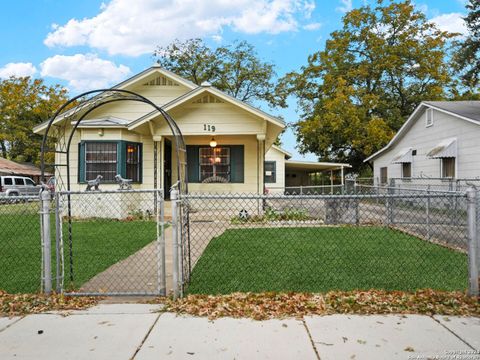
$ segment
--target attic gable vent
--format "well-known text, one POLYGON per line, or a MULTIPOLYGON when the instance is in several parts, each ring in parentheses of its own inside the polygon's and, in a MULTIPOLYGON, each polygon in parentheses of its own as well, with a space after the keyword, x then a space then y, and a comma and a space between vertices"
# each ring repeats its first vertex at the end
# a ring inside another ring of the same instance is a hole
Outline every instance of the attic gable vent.
POLYGON ((179 84, 171 80, 164 76, 161 75, 143 84, 145 86, 179 86, 179 84))
POLYGON ((216 97, 212 95, 206 95, 194 101, 193 103, 223 103, 223 101, 222 101, 216 97))

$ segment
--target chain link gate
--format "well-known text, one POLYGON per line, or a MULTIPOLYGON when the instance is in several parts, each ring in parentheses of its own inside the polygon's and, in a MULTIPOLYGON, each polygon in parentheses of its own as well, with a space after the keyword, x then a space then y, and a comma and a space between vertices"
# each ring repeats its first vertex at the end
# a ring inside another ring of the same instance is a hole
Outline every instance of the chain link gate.
POLYGON ((115 190, 113 191, 86 191, 82 192, 68 191, 57 192, 55 196, 56 252, 55 265, 57 282, 57 291, 78 295, 166 295, 165 242, 164 200, 163 190, 115 190))

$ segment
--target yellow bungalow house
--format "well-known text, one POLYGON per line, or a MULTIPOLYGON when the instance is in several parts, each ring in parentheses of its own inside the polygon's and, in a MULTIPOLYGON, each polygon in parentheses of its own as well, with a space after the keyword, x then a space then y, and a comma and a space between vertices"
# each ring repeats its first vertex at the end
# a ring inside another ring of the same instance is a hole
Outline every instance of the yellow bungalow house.
MULTIPOLYGON (((154 66, 113 87, 117 89, 130 90, 147 98, 167 111, 179 126, 187 146, 188 182, 189 192, 240 193, 264 193, 266 175, 268 182, 274 172, 277 178, 285 176, 285 156, 265 163, 265 156, 271 148, 273 158, 275 153, 282 150, 272 145, 285 126, 282 120, 236 99, 205 83, 199 86, 158 66, 154 66), (274 170, 271 162, 275 162, 274 170)), ((146 104, 132 101, 112 102, 92 111, 81 123, 74 135, 70 153, 70 174, 71 190, 84 190, 86 181, 103 175, 102 188, 116 189, 115 174, 133 180, 133 187, 137 189, 164 188, 167 195, 170 187, 177 179, 175 142, 169 127, 161 115, 146 104)), ((47 123, 35 127, 34 132, 44 133, 47 123)), ((345 168, 347 164, 332 164, 331 169, 345 168)))

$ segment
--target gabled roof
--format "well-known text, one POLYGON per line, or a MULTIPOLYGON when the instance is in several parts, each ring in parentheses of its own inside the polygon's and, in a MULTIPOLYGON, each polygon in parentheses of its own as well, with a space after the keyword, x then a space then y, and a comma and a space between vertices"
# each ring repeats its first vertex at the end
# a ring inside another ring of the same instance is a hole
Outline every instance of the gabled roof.
MULTIPOLYGON (((177 75, 163 68, 158 65, 154 65, 137 74, 122 82, 111 87, 110 89, 124 89, 141 80, 155 73, 159 73, 171 78, 181 84, 185 86, 189 89, 193 89, 199 87, 192 82, 177 75)), ((46 128, 50 119, 32 128, 34 133, 38 133, 46 128)), ((59 122, 63 119, 63 115, 70 113, 75 107, 68 110, 58 116, 55 122, 59 122)), ((91 100, 95 99, 102 94, 98 94, 98 95, 92 98, 91 100)))
POLYGON ((480 123, 480 101, 428 101, 423 103, 426 105, 441 111, 449 113, 457 116, 462 117, 471 121, 475 121, 480 123))
MULTIPOLYGON (((285 122, 281 119, 271 115, 231 96, 215 88, 209 84, 205 83, 199 86, 190 81, 179 76, 157 65, 155 65, 110 88, 113 89, 124 89, 131 85, 144 79, 154 73, 157 72, 169 77, 190 89, 191 90, 168 103, 161 106, 166 111, 170 110, 182 104, 203 92, 208 92, 226 101, 234 104, 245 110, 262 118, 280 127, 285 127, 285 122)), ((128 127, 129 131, 149 121, 158 115, 158 111, 154 110, 149 113, 136 120, 130 122, 128 127)), ((33 131, 37 133, 45 129, 48 125, 48 121, 34 127, 33 131)), ((60 116, 56 118, 56 122, 61 121, 64 117, 60 116)), ((66 114, 74 109, 72 109, 63 114, 66 114)), ((94 127, 93 122, 90 126, 94 127)))
POLYGON ((465 121, 480 125, 480 101, 425 101, 420 104, 405 122, 399 130, 386 146, 363 161, 366 162, 371 161, 389 149, 398 142, 405 133, 410 129, 414 122, 423 111, 428 108, 431 108, 450 115, 465 121))
MULTIPOLYGON (((168 103, 163 105, 162 107, 166 112, 173 109, 203 93, 209 93, 223 100, 233 104, 241 108, 274 124, 283 128, 285 126, 285 122, 281 119, 273 116, 242 101, 239 100, 215 88, 208 84, 204 84, 182 95, 168 103)), ((128 129, 131 130, 151 120, 159 115, 157 111, 155 110, 130 123, 128 129)))

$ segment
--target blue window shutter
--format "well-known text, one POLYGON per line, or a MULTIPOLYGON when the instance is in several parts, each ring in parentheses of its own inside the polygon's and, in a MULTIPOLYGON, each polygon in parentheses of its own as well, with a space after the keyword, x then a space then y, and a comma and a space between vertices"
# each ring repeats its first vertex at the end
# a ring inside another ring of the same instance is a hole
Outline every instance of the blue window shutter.
POLYGON ((187 164, 188 182, 193 183, 199 183, 200 176, 199 173, 199 146, 193 145, 188 145, 186 146, 187 154, 187 164))
POLYGON ((230 148, 230 152, 231 174, 231 183, 244 183, 244 145, 231 145, 230 148))
POLYGON ((85 143, 81 141, 78 145, 78 182, 81 183, 85 182, 85 143))

